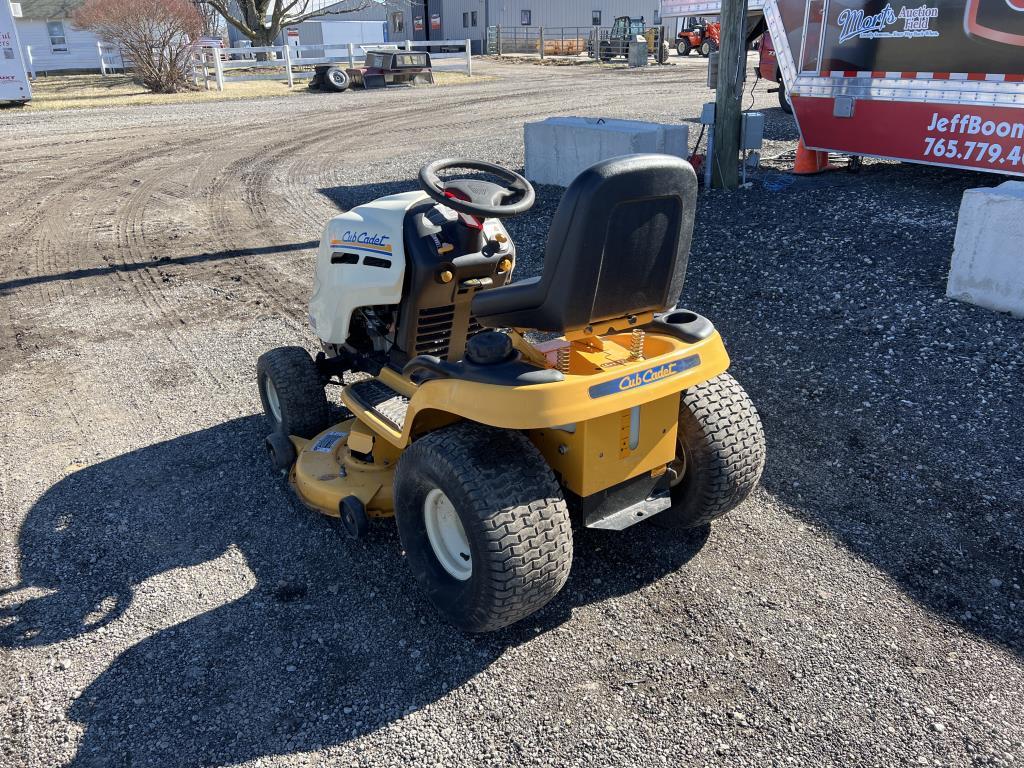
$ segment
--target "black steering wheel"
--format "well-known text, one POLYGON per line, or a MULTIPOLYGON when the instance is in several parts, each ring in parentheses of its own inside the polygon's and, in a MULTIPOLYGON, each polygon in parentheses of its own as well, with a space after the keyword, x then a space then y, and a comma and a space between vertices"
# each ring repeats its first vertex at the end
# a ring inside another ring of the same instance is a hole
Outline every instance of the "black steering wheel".
POLYGON ((460 213, 483 218, 503 218, 522 214, 531 208, 535 201, 535 191, 529 181, 519 174, 492 163, 463 158, 451 158, 436 161, 422 167, 419 173, 419 180, 422 188, 431 198, 460 213), (505 186, 482 181, 468 179, 444 183, 439 176, 439 172, 457 168, 474 170, 492 175, 506 182, 505 186), (445 194, 449 189, 460 197, 445 194), (469 196, 470 200, 460 199, 469 196))

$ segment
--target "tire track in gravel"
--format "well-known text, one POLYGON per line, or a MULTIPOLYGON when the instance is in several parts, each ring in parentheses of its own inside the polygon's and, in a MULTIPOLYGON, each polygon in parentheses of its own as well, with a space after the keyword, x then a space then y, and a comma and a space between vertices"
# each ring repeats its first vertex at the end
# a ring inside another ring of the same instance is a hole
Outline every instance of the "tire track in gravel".
MULTIPOLYGON (((42 277, 98 267, 89 257, 100 253, 103 263, 112 264, 102 258, 103 249, 96 244, 96 217, 111 214, 103 208, 103 201, 116 202, 116 195, 105 196, 105 189, 115 190, 118 176, 142 163, 196 144, 196 138, 184 138, 176 144, 161 143, 119 153, 113 160, 103 152, 102 159, 70 174, 65 180, 41 190, 36 186, 31 194, 21 193, 22 202, 9 211, 10 220, 21 222, 10 236, 11 252, 7 261, 11 268, 0 273, 7 279, 16 279, 20 270, 30 263, 27 277, 42 277), (83 190, 99 196, 85 205, 75 207, 86 215, 82 221, 72 224, 68 210, 83 190), (32 207, 42 210, 40 217, 31 215, 32 207), (71 264, 63 260, 69 256, 73 257, 71 264), (30 258, 18 258, 23 253, 30 258)), ((8 298, 20 305, 19 318, 31 317, 37 304, 69 303, 77 288, 74 278, 68 280, 42 280, 34 290, 19 289, 10 291, 8 298)), ((7 309, 7 320, 0 329, 0 349, 16 348, 14 311, 7 309)), ((64 308, 66 317, 74 317, 73 312, 83 308, 80 302, 64 308)), ((152 136, 142 134, 145 139, 152 141, 152 136)), ((214 141, 219 133, 207 140, 214 141)))
MULTIPOLYGON (((282 242, 282 229, 290 239, 301 235, 302 228, 288 226, 293 217, 286 214, 283 221, 273 218, 279 208, 268 205, 266 198, 276 164, 283 158, 290 156, 336 130, 348 131, 370 126, 377 120, 361 118, 353 122, 327 126, 315 125, 297 133, 291 131, 289 140, 279 141, 270 138, 258 147, 249 149, 226 164, 210 170, 210 182, 207 191, 207 212, 210 222, 209 230, 217 247, 227 251, 264 246, 269 242, 282 242), (254 233, 264 233, 266 237, 256 238, 254 233)), ((308 290, 308 286, 289 280, 283 281, 270 274, 266 260, 243 255, 233 261, 239 266, 236 276, 248 287, 260 292, 270 302, 269 307, 298 328, 303 322, 303 313, 294 313, 295 305, 308 290)))
MULTIPOLYGON (((213 247, 225 251, 237 251, 281 242, 281 233, 271 231, 266 218, 267 209, 262 196, 255 188, 264 186, 269 180, 269 167, 276 158, 296 149, 322 132, 318 127, 293 135, 292 140, 275 145, 271 139, 255 148, 248 148, 225 164, 204 170, 209 177, 205 205, 213 247)), ((236 267, 234 276, 245 286, 269 301, 269 308, 294 321, 289 306, 294 304, 296 293, 288 291, 288 286, 272 279, 262 258, 240 255, 231 261, 236 267)))
MULTIPOLYGON (((227 250, 248 242, 255 245, 252 232, 267 233, 258 244, 279 239, 282 232, 317 233, 325 220, 323 204, 316 203, 320 189, 343 181, 342 160, 347 152, 359 152, 363 133, 416 128, 408 117, 428 109, 447 114, 447 122, 460 126, 453 142, 486 133, 500 113, 502 122, 519 122, 548 115, 568 101, 588 105, 605 86, 604 81, 583 84, 575 77, 558 78, 573 88, 553 88, 550 95, 537 99, 539 77, 530 73, 496 94, 488 83, 449 87, 430 92, 403 92, 370 114, 367 100, 357 106, 359 112, 320 111, 300 133, 287 123, 270 127, 266 140, 225 167, 221 164, 214 179, 206 188, 214 235, 227 250), (510 115, 509 109, 521 104, 530 107, 510 115), (242 200, 241 210, 233 210, 230 199, 242 200), (290 138, 282 143, 275 139, 284 130, 290 138)), ((73 252, 79 268, 90 268, 90 258, 104 251, 96 241, 98 218, 112 215, 105 202, 120 210, 117 177, 127 180, 128 171, 164 155, 178 159, 181 165, 197 158, 202 169, 217 161, 243 128, 231 123, 219 130, 166 143, 169 131, 160 129, 160 143, 89 165, 34 197, 26 195, 15 209, 15 219, 25 222, 14 234, 14 241, 28 243, 36 258, 35 273, 58 272, 70 265, 58 263, 73 252), (69 218, 64 201, 87 189, 90 198, 76 208, 88 216, 78 220, 69 218), (25 211, 38 202, 46 212, 34 221, 25 211), (69 242, 78 244, 73 250, 62 247, 69 242)), ((245 283, 268 297, 274 309, 292 307, 299 293, 271 274, 265 259, 240 258, 245 283)), ((126 240, 121 236, 107 264, 132 263, 149 259, 147 238, 134 236, 128 255, 120 253, 126 240)), ((41 299, 54 303, 71 302, 76 289, 73 280, 40 284, 41 299)), ((145 279, 150 285, 145 290, 154 295, 163 293, 157 273, 147 268, 125 275, 114 270, 110 277, 123 284, 145 279)), ((138 196, 154 193, 161 185, 145 184, 143 189, 132 190, 128 205, 133 206, 131 216, 142 216, 138 196)), ((156 141, 152 133, 134 131, 129 135, 106 140, 124 144, 156 141)), ((87 144, 90 139, 75 137, 68 140, 69 145, 87 144)), ((46 160, 46 155, 29 153, 29 162, 46 160)), ((400 142, 401 150, 407 151, 409 142, 400 142)), ((202 182, 202 170, 193 177, 202 182)), ((112 145, 103 154, 118 150, 112 145)), ((429 131, 423 141, 430 143, 429 131)))
MULTIPOLYGON (((176 302, 167 298, 158 267, 147 266, 142 268, 116 271, 115 274, 123 284, 134 292, 144 306, 163 340, 177 359, 190 363, 191 372, 203 381, 207 387, 223 388, 223 377, 213 373, 207 365, 200 365, 195 346, 183 332, 186 322, 180 313, 176 302)), ((126 265, 146 263, 153 260, 152 249, 146 241, 146 212, 158 188, 165 193, 177 175, 172 168, 161 167, 156 169, 133 190, 125 204, 120 207, 116 220, 117 249, 126 265)), ((188 168, 187 164, 175 164, 177 169, 188 168)))

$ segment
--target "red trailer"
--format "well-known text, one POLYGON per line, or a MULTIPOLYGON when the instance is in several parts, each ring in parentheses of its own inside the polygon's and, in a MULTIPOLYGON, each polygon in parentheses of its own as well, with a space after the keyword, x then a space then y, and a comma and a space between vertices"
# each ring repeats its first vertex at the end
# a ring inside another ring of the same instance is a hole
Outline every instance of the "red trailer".
MULTIPOLYGON (((1024 0, 914 0, 921 3, 913 7, 894 0, 755 0, 749 5, 753 15, 763 16, 803 140, 808 148, 1024 176, 1024 0)), ((662 16, 709 14, 720 11, 720 0, 662 0, 662 16)), ((750 31, 759 32, 758 20, 751 20, 750 31)))

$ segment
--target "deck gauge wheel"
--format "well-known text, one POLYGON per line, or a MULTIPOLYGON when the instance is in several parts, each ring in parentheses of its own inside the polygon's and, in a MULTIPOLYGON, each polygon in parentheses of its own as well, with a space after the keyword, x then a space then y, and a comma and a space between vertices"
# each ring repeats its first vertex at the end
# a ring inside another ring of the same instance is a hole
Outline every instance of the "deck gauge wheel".
POLYGON ((266 438, 265 445, 274 470, 283 474, 287 474, 296 460, 297 454, 294 446, 288 436, 276 430, 266 438))
POLYGON ((369 519, 363 503, 356 496, 348 496, 342 499, 340 506, 340 521, 345 532, 351 539, 360 539, 366 536, 369 530, 369 519))

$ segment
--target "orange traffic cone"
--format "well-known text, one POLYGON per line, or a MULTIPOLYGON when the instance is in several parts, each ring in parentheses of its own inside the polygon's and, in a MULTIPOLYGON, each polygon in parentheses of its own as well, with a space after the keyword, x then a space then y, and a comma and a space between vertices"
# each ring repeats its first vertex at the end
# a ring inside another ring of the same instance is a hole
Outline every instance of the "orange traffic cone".
POLYGON ((792 173, 796 175, 810 175, 837 169, 832 165, 828 162, 828 151, 809 150, 801 137, 798 143, 794 166, 792 173))

